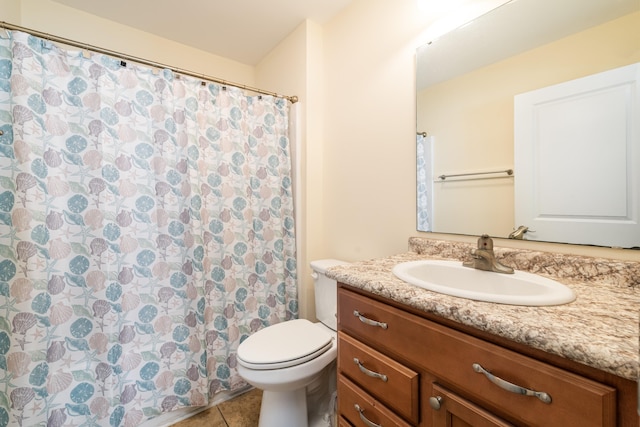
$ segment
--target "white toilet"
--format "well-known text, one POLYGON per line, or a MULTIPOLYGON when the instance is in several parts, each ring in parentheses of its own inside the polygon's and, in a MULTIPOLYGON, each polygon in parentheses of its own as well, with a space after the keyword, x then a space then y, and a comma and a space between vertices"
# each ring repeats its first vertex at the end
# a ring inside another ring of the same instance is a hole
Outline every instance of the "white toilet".
POLYGON ((253 334, 240 344, 237 351, 238 373, 250 384, 263 390, 259 427, 300 427, 326 425, 330 424, 317 419, 318 412, 323 412, 331 411, 332 406, 330 398, 335 390, 335 361, 337 354, 337 282, 323 275, 328 268, 347 263, 337 260, 328 259, 311 262, 314 280, 316 316, 321 322, 313 323, 305 319, 292 320, 269 326, 253 334), (314 400, 313 405, 324 405, 326 410, 318 411, 317 408, 307 407, 307 392, 312 390, 316 398, 319 390, 323 396, 321 404, 314 400))

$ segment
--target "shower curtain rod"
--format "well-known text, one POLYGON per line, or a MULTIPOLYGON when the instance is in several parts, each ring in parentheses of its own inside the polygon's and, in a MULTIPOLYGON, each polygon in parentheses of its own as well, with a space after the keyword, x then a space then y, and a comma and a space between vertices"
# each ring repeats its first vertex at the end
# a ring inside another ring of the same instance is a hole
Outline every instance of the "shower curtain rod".
POLYGON ((130 61, 160 69, 168 69, 177 73, 220 84, 235 87, 260 94, 269 95, 276 97, 285 99, 292 103, 298 102, 298 97, 282 95, 261 89, 249 86, 231 82, 217 78, 167 65, 111 50, 76 41, 8 23, 4 21, 0 21, 0 27, 9 30, 15 30, 27 33, 50 41, 64 44, 82 49, 89 50, 94 52, 113 56, 126 61, 130 61))

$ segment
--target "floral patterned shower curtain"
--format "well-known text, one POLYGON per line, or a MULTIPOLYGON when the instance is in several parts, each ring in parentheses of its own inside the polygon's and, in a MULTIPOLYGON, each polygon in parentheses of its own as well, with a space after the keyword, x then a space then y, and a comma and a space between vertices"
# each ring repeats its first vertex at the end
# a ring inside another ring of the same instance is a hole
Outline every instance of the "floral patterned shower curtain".
POLYGON ((297 317, 295 243, 286 100, 265 96, 247 96, 240 90, 119 61, 107 56, 66 50, 19 31, 0 34, 0 286, 0 426, 62 425, 131 426, 177 408, 206 405, 213 394, 245 385, 235 370, 237 345, 249 334, 267 325, 297 317))
POLYGON ((432 135, 428 137, 418 132, 416 138, 417 190, 417 197, 416 201, 417 209, 417 231, 432 231, 433 222, 433 192, 432 163, 433 155, 432 153, 433 139, 432 135))

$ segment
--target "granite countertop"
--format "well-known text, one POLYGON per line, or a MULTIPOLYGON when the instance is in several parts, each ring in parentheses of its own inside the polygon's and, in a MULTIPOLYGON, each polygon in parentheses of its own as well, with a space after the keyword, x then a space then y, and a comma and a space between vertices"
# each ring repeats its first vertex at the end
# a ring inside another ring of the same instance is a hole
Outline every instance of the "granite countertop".
POLYGON ((481 302, 435 293, 409 284, 393 276, 392 269, 398 263, 423 259, 467 259, 472 246, 464 243, 411 238, 409 242, 409 252, 385 258, 358 262, 329 269, 327 276, 356 288, 387 298, 407 306, 494 334, 637 382, 640 371, 639 349, 640 277, 640 262, 620 261, 513 249, 495 248, 496 258, 506 265, 554 279, 572 288, 577 295, 575 302, 558 306, 530 307, 481 302))

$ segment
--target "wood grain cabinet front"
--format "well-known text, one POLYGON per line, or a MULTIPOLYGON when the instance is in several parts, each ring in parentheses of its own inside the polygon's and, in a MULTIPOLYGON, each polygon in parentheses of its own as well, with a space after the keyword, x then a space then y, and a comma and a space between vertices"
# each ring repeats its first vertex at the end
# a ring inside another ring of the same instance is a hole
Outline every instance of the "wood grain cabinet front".
POLYGON ((352 424, 347 421, 344 417, 340 416, 338 420, 338 427, 353 427, 352 424))
POLYGON ((425 364, 435 375, 440 383, 471 397, 476 403, 515 422, 530 426, 549 426, 553 425, 583 427, 615 426, 616 390, 610 387, 467 335, 435 325, 439 331, 431 336, 439 351, 434 352, 424 359, 425 364))
POLYGON ((411 424, 406 422, 393 411, 349 380, 343 376, 339 376, 337 388, 339 398, 338 409, 340 414, 354 426, 359 427, 389 427, 393 426, 402 427, 411 427, 411 424))
POLYGON ((402 425, 425 426, 468 426, 613 427, 626 424, 616 422, 616 388, 502 347, 403 310, 341 285, 338 292, 338 380, 339 411, 351 424, 369 427, 402 425))
POLYGON ((370 394, 396 411, 401 416, 414 424, 418 423, 419 397, 418 393, 419 381, 418 373, 412 370, 344 333, 339 331, 338 344, 341 351, 338 360, 338 368, 339 372, 350 379, 364 389, 368 390, 370 394))
POLYGON ((475 404, 434 383, 432 387, 433 395, 429 399, 430 406, 434 409, 432 418, 434 427, 509 427, 513 425, 498 417, 475 404))

